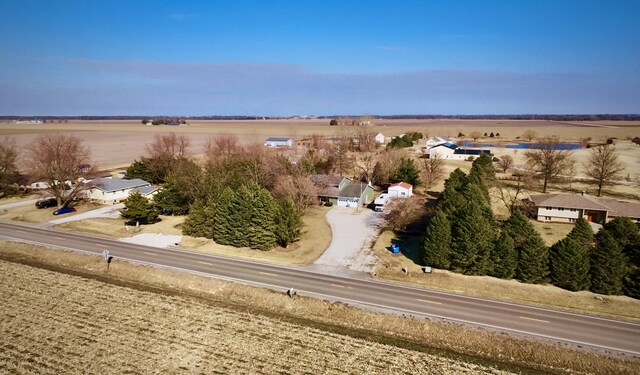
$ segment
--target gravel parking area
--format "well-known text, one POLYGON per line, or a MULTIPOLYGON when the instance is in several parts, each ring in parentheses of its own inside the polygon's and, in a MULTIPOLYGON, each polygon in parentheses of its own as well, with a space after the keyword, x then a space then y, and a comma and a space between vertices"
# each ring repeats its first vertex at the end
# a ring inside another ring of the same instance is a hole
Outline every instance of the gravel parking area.
POLYGON ((378 259, 371 250, 371 246, 378 233, 377 227, 383 218, 381 214, 368 209, 362 209, 356 210, 352 208, 334 207, 327 213, 327 218, 332 230, 332 241, 329 247, 324 253, 314 264, 337 267, 343 267, 354 271, 373 272, 378 259))

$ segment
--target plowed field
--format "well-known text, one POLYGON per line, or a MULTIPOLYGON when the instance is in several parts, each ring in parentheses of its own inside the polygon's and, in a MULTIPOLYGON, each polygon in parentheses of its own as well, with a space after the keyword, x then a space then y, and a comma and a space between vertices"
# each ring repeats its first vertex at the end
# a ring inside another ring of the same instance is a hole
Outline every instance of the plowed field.
POLYGON ((405 374, 426 373, 503 373, 494 369, 415 351, 385 345, 287 322, 273 318, 216 306, 189 297, 169 296, 123 287, 9 262, 0 261, 0 372, 25 374, 116 373, 191 373, 203 374, 258 373, 294 373, 298 374, 343 373, 365 374, 380 373, 405 374))

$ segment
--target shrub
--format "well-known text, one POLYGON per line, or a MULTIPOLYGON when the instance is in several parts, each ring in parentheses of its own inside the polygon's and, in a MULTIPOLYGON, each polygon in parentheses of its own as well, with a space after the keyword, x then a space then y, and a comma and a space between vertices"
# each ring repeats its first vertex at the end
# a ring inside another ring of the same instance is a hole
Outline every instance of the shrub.
POLYGON ((333 206, 333 202, 327 201, 329 202, 327 202, 324 204, 326 207, 330 207, 333 206))

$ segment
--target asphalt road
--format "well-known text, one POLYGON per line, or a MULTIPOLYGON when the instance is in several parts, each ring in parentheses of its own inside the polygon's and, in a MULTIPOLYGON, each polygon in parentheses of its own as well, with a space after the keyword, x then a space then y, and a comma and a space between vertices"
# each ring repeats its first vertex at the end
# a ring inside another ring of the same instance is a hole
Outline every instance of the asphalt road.
POLYGON ((370 279, 349 278, 316 273, 297 267, 284 266, 214 255, 171 249, 157 248, 127 243, 88 235, 37 228, 27 225, 0 221, 0 236, 10 240, 53 246, 97 254, 107 248, 116 261, 124 260, 164 267, 285 291, 292 286, 299 294, 339 301, 384 311, 424 317, 438 318, 511 333, 535 337, 640 356, 640 324, 548 309, 454 294, 422 288, 403 286, 370 279))

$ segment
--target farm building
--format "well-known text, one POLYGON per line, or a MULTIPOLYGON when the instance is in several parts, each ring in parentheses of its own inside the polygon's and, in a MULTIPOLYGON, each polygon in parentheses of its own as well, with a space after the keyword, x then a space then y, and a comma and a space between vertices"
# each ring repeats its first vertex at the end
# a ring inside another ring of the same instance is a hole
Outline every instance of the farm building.
POLYGON ((433 147, 443 144, 448 143, 453 143, 450 139, 436 135, 436 136, 428 138, 426 141, 426 149, 428 150, 433 147))
POLYGON ((266 139, 264 145, 268 147, 292 147, 294 142, 292 138, 283 138, 271 137, 266 139))
POLYGON ((603 224, 617 217, 628 217, 635 222, 640 223, 640 203, 635 203, 580 195, 560 194, 543 194, 530 196, 530 200, 535 205, 536 211, 536 220, 544 222, 565 222, 574 223, 578 219, 583 217, 588 221, 603 224))
POLYGON ((384 144, 385 142, 385 137, 382 133, 378 132, 375 137, 375 141, 380 144, 384 144))
POLYGON ((411 184, 404 182, 399 182, 390 185, 388 189, 388 194, 392 197, 398 197, 405 198, 409 197, 413 195, 412 187, 413 188, 411 184))
POLYGON ((351 207, 356 208, 369 203, 372 201, 374 192, 370 185, 359 182, 352 182, 348 177, 325 175, 311 175, 310 178, 315 183, 318 188, 318 196, 320 201, 324 203, 329 202, 335 205, 345 207, 351 207))
POLYGON ((93 202, 108 204, 116 204, 128 198, 131 193, 138 192, 143 196, 150 198, 157 192, 157 187, 151 185, 149 182, 139 179, 99 178, 85 182, 85 183, 91 186, 86 193, 86 198, 93 202))
POLYGON ((493 155, 490 150, 484 149, 479 149, 463 148, 455 144, 449 142, 434 146, 428 149, 428 154, 431 159, 435 157, 444 159, 463 160, 475 159, 482 154, 486 154, 490 156, 494 156, 493 155))

